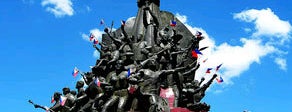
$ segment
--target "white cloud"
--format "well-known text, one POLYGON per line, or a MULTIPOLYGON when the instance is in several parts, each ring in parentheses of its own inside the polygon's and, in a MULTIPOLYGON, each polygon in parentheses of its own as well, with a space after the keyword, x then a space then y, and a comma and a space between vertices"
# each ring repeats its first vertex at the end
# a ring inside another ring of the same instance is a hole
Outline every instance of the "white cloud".
POLYGON ((46 7, 46 11, 53 13, 56 17, 62 17, 68 15, 68 16, 72 16, 74 13, 74 11, 72 7, 73 4, 72 4, 71 0, 43 0, 41 4, 44 7, 46 7))
POLYGON ((96 28, 89 31, 91 32, 88 34, 82 33, 81 35, 83 39, 89 42, 90 42, 89 37, 91 33, 92 33, 99 42, 102 42, 102 37, 103 31, 100 30, 96 28))
POLYGON ((287 69, 286 59, 280 58, 276 58, 275 61, 275 63, 279 65, 281 67, 279 68, 286 71, 287 69))
POLYGON ((205 39, 200 42, 200 47, 209 46, 209 48, 203 51, 203 55, 199 60, 201 61, 207 58, 209 59, 206 63, 202 63, 196 74, 196 79, 200 79, 201 77, 205 77, 206 79, 210 79, 212 75, 205 75, 206 69, 211 67, 214 68, 220 64, 223 63, 223 64, 218 74, 222 74, 225 84, 232 84, 232 78, 240 76, 243 72, 248 70, 251 64, 256 63, 260 64, 262 58, 271 54, 276 55, 275 62, 280 65, 280 69, 285 70, 286 68, 286 60, 278 57, 283 55, 283 51, 278 48, 283 46, 280 41, 278 44, 273 44, 273 38, 275 37, 282 40, 284 42, 289 42, 290 37, 291 29, 290 23, 285 21, 280 20, 270 9, 262 10, 257 10, 253 9, 251 10, 244 11, 241 13, 235 14, 234 18, 242 20, 245 22, 254 22, 255 26, 255 30, 249 30, 249 32, 254 33, 250 37, 242 38, 240 40, 242 44, 240 45, 233 46, 227 43, 223 43, 219 45, 215 45, 215 39, 211 38, 203 28, 194 27, 189 25, 187 22, 187 16, 176 14, 176 16, 181 22, 185 24, 188 29, 194 34, 198 31, 202 32, 205 39), (264 25, 265 21, 273 26, 264 25), (271 17, 267 20, 261 18, 266 18, 271 17), (266 37, 271 37, 267 40, 266 37), (274 29, 278 27, 280 29, 274 29), (253 13, 258 12, 255 14, 253 13))
POLYGON ((281 45, 284 42, 288 41, 290 37, 289 35, 291 31, 291 26, 289 22, 287 21, 285 21, 281 20, 276 14, 275 16, 274 12, 269 8, 265 9, 259 10, 254 9, 246 10, 239 13, 236 13, 234 16, 235 19, 238 19, 246 22, 250 22, 255 24, 255 28, 256 32, 253 33, 253 36, 257 37, 262 36, 266 36, 279 39, 281 40, 280 43, 281 45))

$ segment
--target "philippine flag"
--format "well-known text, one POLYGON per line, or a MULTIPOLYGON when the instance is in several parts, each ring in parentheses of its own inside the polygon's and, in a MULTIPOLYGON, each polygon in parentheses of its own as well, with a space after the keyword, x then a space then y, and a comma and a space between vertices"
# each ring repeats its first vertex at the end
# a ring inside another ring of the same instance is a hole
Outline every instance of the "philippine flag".
POLYGON ((218 83, 222 83, 223 81, 223 79, 220 75, 218 79, 218 76, 216 79, 218 83))
POLYGON ((197 31, 195 35, 197 37, 201 37, 202 35, 202 33, 198 31, 197 31))
POLYGON ((61 106, 64 106, 67 99, 67 97, 61 96, 60 98, 60 102, 61 106))
POLYGON ((92 33, 91 33, 89 38, 91 42, 95 37, 92 33))
POLYGON ((197 49, 193 49, 195 50, 192 50, 192 57, 197 58, 198 58, 198 54, 204 55, 197 49))
POLYGON ((171 19, 170 26, 175 27, 176 25, 176 21, 172 20, 171 19))
POLYGON ((128 69, 127 78, 130 77, 131 73, 131 69, 128 69))
POLYGON ((95 83, 99 88, 101 84, 98 77, 95 79, 95 83))
POLYGON ((104 20, 102 19, 101 18, 100 25, 103 25, 104 24, 104 20))
POLYGON ((208 68, 206 71, 206 74, 211 73, 212 68, 208 68))
POLYGON ((72 73, 73 77, 76 77, 78 75, 79 71, 77 67, 75 67, 72 73))
POLYGON ((98 44, 98 40, 94 39, 93 42, 94 45, 98 44))
POLYGON ((218 71, 222 65, 221 63, 220 66, 219 64, 216 68, 216 71, 218 71))
POLYGON ((51 103, 54 103, 55 99, 54 101, 54 97, 51 97, 51 103))

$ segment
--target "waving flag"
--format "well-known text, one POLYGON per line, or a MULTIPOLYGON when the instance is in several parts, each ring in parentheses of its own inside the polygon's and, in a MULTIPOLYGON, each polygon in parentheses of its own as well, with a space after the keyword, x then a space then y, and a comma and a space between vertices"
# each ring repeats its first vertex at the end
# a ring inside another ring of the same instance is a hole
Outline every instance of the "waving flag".
POLYGON ((128 69, 127 78, 130 77, 131 73, 131 69, 128 69))
POLYGON ((202 33, 198 31, 197 31, 195 35, 195 36, 200 37, 202 36, 202 33))
POLYGON ((60 98, 60 102, 61 106, 64 106, 67 99, 67 97, 61 96, 60 98))
POLYGON ((206 71, 207 75, 209 73, 211 73, 212 68, 208 68, 206 71))
POLYGON ((78 75, 79 71, 77 67, 75 67, 72 73, 73 77, 76 77, 78 75))
POLYGON ((54 103, 55 102, 54 97, 51 97, 51 103, 54 103))
POLYGON ((95 37, 91 32, 90 35, 90 37, 89 38, 91 42, 95 37))
POLYGON ((122 20, 121 23, 122 26, 125 26, 126 22, 127 21, 122 20))
POLYGON ((216 68, 216 71, 218 71, 222 65, 221 63, 220 66, 219 64, 216 68))
POLYGON ((104 20, 102 19, 101 18, 100 25, 103 25, 104 24, 104 20))
POLYGON ((99 88, 101 84, 98 77, 95 79, 95 83, 99 88))
POLYGON ((223 79, 220 75, 218 79, 218 76, 216 79, 218 83, 222 83, 223 81, 223 79))
POLYGON ((193 49, 195 50, 192 50, 192 57, 197 58, 198 58, 198 54, 204 55, 197 49, 193 49))
POLYGON ((176 25, 176 21, 172 20, 171 19, 170 26, 175 27, 176 25))
POLYGON ((96 39, 94 39, 93 42, 94 45, 98 44, 98 40, 96 39))

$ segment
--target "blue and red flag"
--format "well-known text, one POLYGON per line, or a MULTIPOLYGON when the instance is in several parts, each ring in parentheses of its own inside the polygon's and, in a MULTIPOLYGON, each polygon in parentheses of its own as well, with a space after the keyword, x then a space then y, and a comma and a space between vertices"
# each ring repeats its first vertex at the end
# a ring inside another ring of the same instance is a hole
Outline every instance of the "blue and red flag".
POLYGON ((60 98, 60 102, 61 106, 64 106, 67 99, 67 97, 61 96, 60 98))
POLYGON ((78 75, 79 71, 77 67, 75 67, 72 73, 73 77, 76 77, 78 75))
POLYGON ((103 25, 104 24, 104 20, 102 19, 101 18, 100 25, 103 25))
POLYGON ((222 83, 223 81, 223 79, 220 75, 218 79, 218 76, 216 79, 218 83, 222 83))
POLYGON ((122 20, 121 23, 122 26, 125 26, 126 22, 127 21, 122 20))
POLYGON ((222 65, 221 63, 220 66, 219 64, 216 68, 216 71, 218 71, 222 65))
POLYGON ((175 27, 177 23, 176 22, 175 20, 171 20, 170 25, 170 26, 175 27))
POLYGON ((206 71, 207 75, 209 73, 211 73, 212 68, 208 68, 206 71))
POLYGON ((195 36, 198 38, 202 36, 202 33, 201 32, 197 31, 195 36))
POLYGON ((95 79, 95 83, 99 88, 101 84, 98 77, 95 79))
POLYGON ((51 103, 54 103, 55 102, 54 97, 51 97, 51 103))
POLYGON ((94 39, 93 42, 94 45, 98 44, 98 40, 96 39, 94 39))
POLYGON ((128 69, 127 73, 128 71, 127 75, 127 78, 130 77, 131 73, 131 69, 128 69))
POLYGON ((95 37, 91 32, 90 35, 90 37, 89 38, 91 42, 95 37))
POLYGON ((198 54, 204 55, 197 49, 193 49, 195 50, 192 50, 192 57, 197 58, 198 58, 198 54))

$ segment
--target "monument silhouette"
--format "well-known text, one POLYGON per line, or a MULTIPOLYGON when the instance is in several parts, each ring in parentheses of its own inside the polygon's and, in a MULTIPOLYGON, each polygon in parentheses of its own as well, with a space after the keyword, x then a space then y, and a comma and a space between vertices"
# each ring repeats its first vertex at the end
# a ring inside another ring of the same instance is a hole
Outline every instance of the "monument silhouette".
MULTIPOLYGON (((196 71, 200 66, 197 59, 202 50, 206 49, 208 46, 199 46, 200 41, 204 39, 200 31, 194 36, 183 23, 178 20, 172 13, 165 11, 160 11, 160 0, 138 0, 137 3, 138 10, 136 18, 128 21, 122 21, 121 27, 114 31, 106 27, 102 36, 102 42, 97 43, 92 34, 89 39, 94 41, 94 48, 100 52, 100 59, 97 59, 96 64, 91 71, 87 72, 81 73, 84 81, 78 81, 76 84, 77 93, 71 90, 67 87, 63 88, 63 95, 57 91, 52 99, 56 103, 51 107, 47 107, 36 104, 29 100, 29 102, 37 108, 52 112, 187 112, 191 111, 196 112, 208 112, 210 109, 210 105, 200 101, 204 98, 206 89, 211 85, 217 74, 214 74, 210 80, 205 83, 201 83, 206 79, 195 80, 196 71), (84 84, 88 84, 87 88, 83 89, 84 84), (100 48, 96 47, 100 44, 100 48)), ((77 74, 80 71, 76 70, 77 74)))

